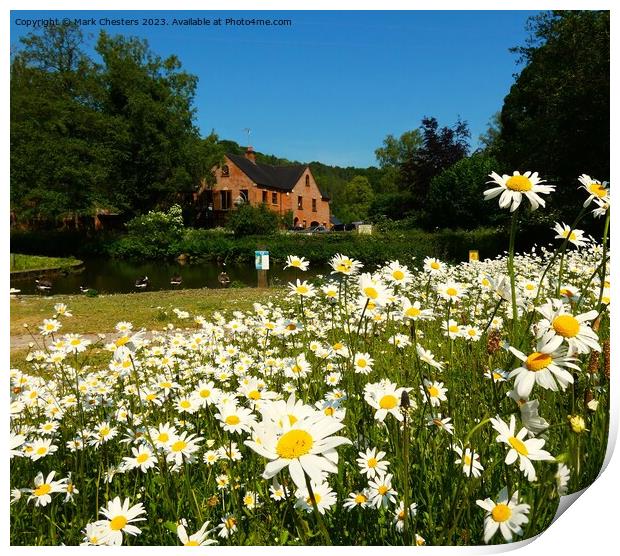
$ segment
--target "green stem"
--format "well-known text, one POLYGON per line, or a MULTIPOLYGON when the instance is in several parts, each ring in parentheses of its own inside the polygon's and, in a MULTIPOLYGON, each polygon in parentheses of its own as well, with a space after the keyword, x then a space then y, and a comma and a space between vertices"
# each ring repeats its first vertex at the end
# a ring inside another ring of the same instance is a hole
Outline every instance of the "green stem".
POLYGON ((518 210, 515 210, 512 216, 510 233, 509 246, 508 273, 509 272, 511 291, 512 313, 512 329, 513 343, 516 336, 517 319, 518 317, 516 301, 516 288, 514 266, 514 260, 515 242, 518 217, 518 210))
POLYGON ((304 472, 305 480, 308 492, 312 505, 314 514, 318 524, 320 530, 322 534, 326 545, 330 546, 333 544, 320 514, 314 495, 309 476, 304 472))

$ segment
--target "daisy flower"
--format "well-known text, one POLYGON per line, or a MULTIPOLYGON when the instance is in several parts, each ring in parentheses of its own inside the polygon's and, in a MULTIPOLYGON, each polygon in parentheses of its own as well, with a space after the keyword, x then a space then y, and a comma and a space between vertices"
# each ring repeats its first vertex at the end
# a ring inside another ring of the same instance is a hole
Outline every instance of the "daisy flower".
POLYGON ((126 470, 132 470, 138 468, 140 471, 145 472, 149 469, 155 466, 156 460, 149 448, 145 446, 141 446, 137 448, 132 447, 133 456, 129 456, 123 457, 123 465, 126 470))
POLYGON ((365 302, 372 302, 379 305, 385 305, 387 298, 391 293, 388 289, 379 279, 375 278, 369 273, 365 273, 360 276, 358 284, 360 292, 363 297, 365 302))
POLYGON ((214 416, 220 420, 220 425, 225 431, 235 433, 240 433, 244 431, 250 432, 254 416, 251 410, 238 406, 234 403, 227 403, 221 405, 219 412, 214 416))
POLYGON ((259 423, 253 425, 253 439, 243 442, 260 455, 270 460, 263 473, 263 478, 270 479, 287 466, 295 485, 302 491, 305 487, 305 473, 317 483, 323 483, 323 473, 337 473, 338 455, 335 448, 340 445, 352 443, 348 438, 330 435, 342 429, 345 425, 313 409, 313 413, 291 423, 286 414, 282 416, 283 427, 279 427, 270 419, 264 419, 259 423))
POLYGON ((447 301, 455 302, 463 297, 467 290, 467 286, 451 281, 441 284, 437 285, 437 291, 438 295, 447 301))
POLYGON ((493 187, 483 192, 485 201, 500 196, 499 203, 500 208, 506 208, 510 207, 510 211, 514 212, 520 205, 524 196, 529 200, 532 210, 536 210, 540 206, 545 207, 545 201, 537 194, 549 194, 555 190, 555 186, 551 185, 543 185, 543 180, 540 179, 537 172, 532 173, 528 171, 521 175, 518 171, 514 171, 512 176, 504 175, 500 176, 493 171, 489 176, 493 179, 486 183, 495 183, 498 187, 493 187))
POLYGON ((353 359, 354 365, 354 371, 359 374, 367 375, 371 372, 374 361, 368 353, 356 353, 353 359))
MULTIPOLYGON (((394 511, 393 518, 393 522, 398 532, 403 532, 406 516, 403 500, 402 500, 394 511)), ((411 503, 409 507, 409 519, 417 514, 417 503, 411 503)))
POLYGON ((378 474, 375 479, 369 481, 369 504, 377 508, 386 508, 390 503, 394 503, 398 494, 392 487, 391 481, 393 476, 392 474, 378 474))
POLYGON ((317 483, 311 481, 312 494, 315 496, 311 497, 307 488, 300 488, 295 494, 297 499, 295 507, 303 509, 311 513, 315 503, 320 514, 324 514, 326 510, 332 507, 336 502, 336 497, 335 493, 331 488, 328 483, 324 482, 317 483))
POLYGON ((342 274, 346 276, 355 275, 363 266, 361 262, 357 261, 346 256, 341 254, 337 254, 332 257, 329 264, 333 269, 332 274, 338 273, 342 274))
POLYGON ((554 230, 558 234, 554 237, 557 239, 568 239, 569 243, 577 247, 582 247, 588 244, 588 240, 584 236, 584 231, 576 229, 572 229, 564 223, 560 224, 561 223, 556 222, 554 226, 554 230))
POLYGON ((406 266, 400 264, 398 260, 391 262, 383 271, 386 279, 394 286, 399 285, 407 285, 412 281, 412 277, 411 273, 406 266))
POLYGON ((506 541, 511 541, 514 535, 523 536, 522 525, 528 522, 528 518, 526 514, 531 510, 529 504, 518 504, 518 490, 509 498, 506 486, 497 497, 497 501, 493 501, 490 497, 483 500, 477 500, 475 503, 486 511, 484 527, 484 540, 487 544, 495 534, 498 529, 506 541))
POLYGON ((290 282, 289 285, 292 294, 301 296, 302 297, 313 297, 315 292, 314 291, 314 287, 305 280, 302 283, 298 278, 295 283, 290 282))
POLYGON ((444 382, 430 381, 424 378, 424 385, 420 387, 421 392, 425 400, 427 399, 432 407, 439 407, 441 402, 447 400, 446 393, 448 389, 443 387, 444 382))
POLYGON ((306 271, 309 265, 309 261, 306 261, 304 257, 300 257, 289 255, 286 260, 286 264, 284 267, 284 269, 291 267, 296 268, 302 271, 306 271))
POLYGON ((195 435, 184 432, 180 435, 172 438, 168 447, 168 452, 165 459, 169 462, 173 462, 179 467, 182 463, 184 458, 191 458, 192 454, 196 452, 201 447, 197 444, 202 438, 195 435))
POLYGON ((34 480, 35 488, 29 492, 32 492, 27 501, 34 500, 36 506, 45 506, 51 502, 51 493, 64 492, 66 491, 66 483, 67 479, 62 479, 58 481, 54 481, 55 471, 51 471, 44 480, 42 473, 38 473, 34 480))
POLYGON ((357 462, 360 468, 360 472, 365 475, 370 479, 380 474, 384 474, 387 472, 387 468, 390 464, 388 461, 383 459, 385 457, 386 453, 382 451, 377 452, 377 448, 370 448, 363 452, 359 452, 359 458, 357 458, 357 462))
POLYGON ((369 499, 368 490, 364 489, 363 491, 359 492, 355 492, 349 493, 348 497, 347 497, 342 506, 350 511, 354 508, 358 507, 365 508, 369 506, 369 499))
POLYGON ((53 439, 47 439, 39 438, 41 439, 36 439, 31 443, 29 444, 30 450, 28 454, 32 461, 36 461, 44 457, 57 451, 58 447, 52 444, 53 439))
POLYGON ((366 385, 364 398, 368 404, 376 410, 374 416, 376 420, 383 422, 388 414, 393 415, 398 421, 402 421, 403 417, 400 408, 401 397, 403 391, 410 391, 412 388, 397 387, 397 385, 387 380, 378 383, 366 385))
POLYGON ((100 512, 107 519, 94 522, 101 530, 103 544, 121 546, 124 532, 129 535, 136 536, 142 531, 132 523, 145 520, 146 518, 140 516, 146 513, 141 502, 130 507, 130 501, 128 497, 122 503, 120 497, 115 497, 112 501, 108 502, 107 506, 101 508, 100 512))
POLYGON ((60 315, 67 317, 71 317, 73 316, 71 312, 69 312, 67 305, 63 303, 58 303, 54 305, 54 313, 60 315))
POLYGON ((424 260, 424 264, 423 266, 424 270, 432 275, 441 273, 444 270, 445 264, 436 258, 426 257, 424 260))
POLYGON ((462 449, 459 445, 455 445, 451 448, 458 454, 459 458, 453 462, 457 465, 461 464, 463 473, 468 477, 473 476, 478 478, 484 469, 480 462, 478 454, 469 448, 462 449))
POLYGON ((432 319, 433 315, 432 309, 423 309, 419 301, 415 301, 413 304, 407 297, 401 297, 401 313, 403 318, 411 321, 426 320, 432 319))
POLYGON ((568 492, 568 483, 570 480, 570 470, 564 463, 559 463, 557 471, 555 475, 557 492, 559 496, 565 496, 568 492))
POLYGON ((182 524, 177 525, 177 535, 183 546, 203 546, 217 544, 217 541, 208 538, 208 535, 214 530, 207 530, 210 521, 206 521, 198 531, 188 537, 185 526, 182 524))
POLYGON ((427 350, 423 348, 418 344, 416 348, 417 353, 420 360, 437 369, 442 372, 444 363, 439 361, 436 361, 434 356, 431 351, 427 350))
POLYGON ((491 420, 492 425, 499 434, 495 441, 507 444, 510 448, 505 459, 506 465, 512 465, 519 457, 519 467, 530 482, 537 480, 535 469, 531 461, 553 461, 555 458, 548 452, 542 449, 545 443, 544 439, 531 438, 527 440, 523 440, 529 431, 524 427, 515 435, 516 420, 514 415, 511 415, 509 426, 498 417, 491 420))
POLYGON ((565 368, 579 369, 574 358, 566 356, 566 349, 559 349, 562 343, 562 338, 558 336, 551 336, 546 342, 544 337, 537 342, 536 350, 527 356, 512 346, 508 349, 524 364, 510 372, 509 378, 515 378, 514 386, 517 393, 521 398, 528 398, 536 383, 543 388, 558 392, 558 384, 562 391, 566 389, 568 384, 572 384, 574 380, 572 374, 565 368))
POLYGON ((220 529, 218 535, 219 537, 226 538, 230 537, 237 529, 237 519, 233 515, 229 514, 221 518, 221 523, 216 527, 220 529))
POLYGON ((57 331, 61 328, 61 324, 58 320, 54 319, 44 319, 43 324, 39 328, 41 332, 41 335, 45 336, 53 333, 57 331))
POLYGON ((588 353, 592 350, 600 352, 601 348, 597 334, 591 328, 588 323, 598 317, 598 312, 594 310, 573 316, 560 300, 551 300, 536 309, 544 318, 537 323, 538 335, 543 341, 548 342, 554 338, 559 338, 568 344, 568 355, 588 353))
POLYGON ((589 196, 583 204, 584 207, 588 207, 592 201, 605 202, 609 196, 609 191, 600 181, 593 179, 588 175, 582 174, 578 179, 581 184, 580 188, 584 188, 588 192, 589 196))
POLYGON ((448 417, 442 419, 440 414, 436 417, 431 417, 433 416, 428 417, 427 421, 427 425, 432 427, 433 425, 439 429, 445 430, 448 434, 453 435, 454 433, 454 426, 450 422, 452 419, 448 417))

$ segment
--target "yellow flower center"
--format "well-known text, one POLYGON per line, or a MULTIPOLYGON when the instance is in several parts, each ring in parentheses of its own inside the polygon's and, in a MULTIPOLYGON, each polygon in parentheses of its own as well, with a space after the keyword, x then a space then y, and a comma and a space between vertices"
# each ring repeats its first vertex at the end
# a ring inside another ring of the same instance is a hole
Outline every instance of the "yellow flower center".
POLYGON ((412 306, 407 309, 405 313, 407 317, 417 317, 421 312, 421 310, 416 308, 412 306))
POLYGON ((446 289, 446 294, 452 297, 457 295, 458 293, 459 292, 455 289, 456 288, 450 287, 446 289))
POLYGON ((388 487, 385 485, 381 485, 378 489, 378 493, 381 495, 385 495, 388 490, 388 487))
POLYGON ((356 365, 359 367, 363 368, 367 366, 367 364, 366 360, 363 359, 359 359, 356 361, 356 365))
POLYGON ((430 267, 435 270, 438 270, 440 268, 440 264, 438 262, 434 261, 430 263, 430 267))
POLYGON ((355 502, 358 504, 362 504, 366 502, 367 501, 367 497, 364 495, 360 493, 361 494, 357 494, 355 498, 355 502))
POLYGON ((310 452, 314 442, 312 436, 307 432, 303 430, 292 430, 282 435, 276 446, 276 451, 279 456, 285 459, 295 459, 310 452))
POLYGON ((334 350, 339 350, 343 348, 344 346, 343 344, 338 342, 332 346, 334 350))
POLYGON ((317 493, 314 493, 314 496, 310 496, 306 498, 306 502, 308 505, 312 505, 313 503, 313 497, 314 499, 314 503, 319 504, 321 500, 321 496, 317 493))
POLYGON ((529 191, 533 188, 532 183, 526 176, 516 175, 518 176, 511 176, 506 182, 506 187, 511 190, 520 192, 529 191))
POLYGON ((493 509, 491 513, 493 520, 497 522, 505 522, 511 517, 512 511, 506 504, 501 503, 496 505, 493 509))
POLYGON ((120 347, 124 345, 129 342, 129 337, 127 336, 122 336, 122 337, 116 340, 115 343, 116 347, 120 347))
POLYGON ((45 447, 42 447, 38 448, 36 453, 39 455, 42 455, 46 453, 48 449, 45 447))
POLYGON ((439 391, 438 388, 432 385, 428 387, 428 392, 431 397, 436 397, 439 395, 439 391))
POLYGON ((199 543, 197 541, 193 540, 188 540, 188 542, 184 543, 184 546, 199 546, 199 543))
POLYGON ((604 198, 607 194, 607 190, 601 185, 603 184, 594 183, 590 183, 588 186, 588 190, 591 194, 595 195, 600 198, 604 198))
POLYGON ((400 270, 396 270, 392 273, 392 277, 396 280, 401 280, 404 278, 405 274, 400 270))
POLYGON ((46 483, 41 485, 33 491, 36 496, 42 496, 48 494, 51 490, 51 485, 46 483))
POLYGON ((580 328, 580 324, 578 320, 570 315, 560 315, 554 319, 553 323, 553 327, 557 334, 568 338, 575 337, 578 333, 580 328))
POLYGON ((183 400, 180 402, 180 406, 185 409, 191 407, 191 403, 187 400, 183 400))
POLYGON ((235 527, 237 522, 235 518, 234 517, 230 517, 226 520, 225 524, 228 529, 231 529, 235 527))
POLYGON ((110 528, 115 531, 118 531, 123 529, 127 523, 127 518, 123 516, 116 516, 111 520, 110 524, 110 528))
POLYGON ((472 461, 470 456, 469 455, 465 455, 464 457, 463 455, 463 463, 468 466, 470 466, 472 461))
POLYGON ((329 416, 333 416, 334 412, 334 408, 330 406, 329 406, 324 409, 324 413, 329 416))
POLYGON ((141 464, 147 461, 149 457, 147 453, 142 453, 137 456, 136 461, 141 464))
POLYGON ((99 433, 102 438, 106 436, 110 433, 110 428, 108 427, 105 427, 101 428, 99 433))
POLYGON ((368 460, 367 465, 370 468, 374 468, 376 467, 378 463, 377 459, 373 457, 368 460))
POLYGON ((186 442, 182 440, 178 440, 178 441, 172 444, 171 449, 173 452, 177 452, 181 451, 187 446, 186 442))
POLYGON ((389 395, 384 395, 381 399, 379 403, 380 408, 383 409, 392 409, 397 406, 398 401, 396 397, 392 395, 388 394, 389 395))
POLYGON ((207 389, 204 389, 200 391, 200 396, 203 398, 207 398, 211 395, 211 391, 207 389))
POLYGON ((367 286, 363 291, 366 296, 371 299, 375 299, 378 297, 378 293, 376 289, 371 286, 367 286))
POLYGON ((448 329, 450 333, 457 333, 459 330, 458 326, 456 325, 450 325, 448 329))
POLYGON ((248 395, 249 398, 253 400, 257 400, 261 398, 261 393, 257 390, 252 390, 248 395))
POLYGON ((235 425, 239 424, 240 420, 238 416, 236 415, 231 415, 226 417, 225 422, 229 425, 235 425))
POLYGON ((529 453, 527 448, 523 442, 517 438, 515 437, 509 437, 508 441, 511 446, 520 454, 526 457, 529 453))
POLYGON ((301 294, 305 294, 308 293, 308 289, 307 286, 298 286, 297 289, 297 293, 301 294))
POLYGON ((528 356, 525 362, 526 367, 531 371, 536 372, 544 369, 548 367, 553 361, 552 357, 547 354, 542 353, 538 352, 534 352, 528 356))

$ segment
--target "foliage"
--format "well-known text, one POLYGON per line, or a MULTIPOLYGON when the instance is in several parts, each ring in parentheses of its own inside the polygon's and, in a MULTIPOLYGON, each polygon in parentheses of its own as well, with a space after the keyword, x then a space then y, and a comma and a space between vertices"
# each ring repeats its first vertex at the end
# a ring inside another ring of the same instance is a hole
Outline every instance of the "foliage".
POLYGON ((367 178, 363 176, 355 176, 351 181, 347 183, 344 189, 344 195, 348 201, 346 206, 341 209, 340 216, 343 222, 348 223, 358 221, 362 221, 366 219, 370 208, 374 199, 374 193, 367 178))
POLYGON ((138 216, 127 223, 127 235, 115 244, 112 249, 114 255, 122 257, 139 257, 148 259, 175 255, 178 249, 178 245, 183 237, 184 231, 184 225, 181 206, 173 205, 167 212, 157 211, 151 211, 144 215, 138 216))
POLYGON ((488 203, 483 199, 482 192, 489 187, 485 183, 488 179, 488 175, 498 167, 498 162, 493 158, 481 153, 477 153, 467 158, 463 158, 434 178, 431 183, 425 208, 427 213, 427 226, 431 228, 445 228, 450 227, 457 223, 464 228, 473 229, 482 226, 494 225, 505 220, 505 215, 494 211, 489 211, 488 203))
POLYGON ((81 261, 74 258, 63 258, 39 256, 11 253, 10 256, 10 272, 37 270, 64 269, 80 265, 81 261))
MULTIPOLYGON (((610 11, 553 11, 532 17, 529 21, 530 36, 525 45, 514 49, 524 66, 505 99, 501 114, 501 157, 506 169, 537 170, 549 181, 558 185, 560 189, 571 190, 575 185, 574 177, 584 172, 602 181, 608 180, 610 172, 610 11)), ((555 195, 552 206, 560 207, 568 220, 576 210, 569 207, 571 195, 555 195)))
POLYGON ((86 46, 81 30, 77 25, 47 26, 40 34, 30 34, 23 39, 11 62, 11 210, 15 219, 28 224, 73 219, 77 228, 79 216, 96 214, 100 210, 140 214, 157 207, 166 207, 179 200, 186 199, 221 156, 215 136, 201 139, 194 124, 195 112, 193 106, 197 78, 183 71, 177 57, 162 59, 151 52, 146 41, 130 37, 112 37, 101 31, 94 49, 103 62, 97 63, 85 54, 86 46))
POLYGON ((244 203, 231 212, 227 224, 227 228, 234 232, 236 237, 241 237, 251 235, 270 235, 275 233, 278 229, 281 223, 281 219, 278 214, 272 211, 265 205, 254 206, 244 203))

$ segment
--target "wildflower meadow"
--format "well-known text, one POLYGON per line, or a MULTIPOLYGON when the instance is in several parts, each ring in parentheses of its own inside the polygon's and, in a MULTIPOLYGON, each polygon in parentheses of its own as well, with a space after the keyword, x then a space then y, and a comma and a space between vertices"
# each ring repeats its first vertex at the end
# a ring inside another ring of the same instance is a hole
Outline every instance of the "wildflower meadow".
POLYGON ((605 455, 609 417, 609 186, 582 174, 572 193, 582 209, 574 224, 556 223, 556 245, 515 254, 520 214, 527 210, 542 210, 555 188, 535 174, 491 175, 492 183, 484 194, 491 210, 507 210, 513 215, 506 257, 453 264, 429 257, 423 261, 393 260, 373 269, 343 254, 333 257, 329 276, 305 280, 308 263, 301 253, 288 257, 286 265, 297 269, 298 278, 266 304, 255 304, 252 311, 205 317, 179 308, 173 321, 161 331, 135 330, 130 315, 117 324, 115 341, 105 345, 63 331, 63 323, 72 318, 71 307, 59 303, 40 325, 41 342, 29 353, 27 367, 11 369, 11 543, 15 545, 471 545, 517 541, 543 532, 555 515, 560 496, 583 488, 596 479, 605 455), (596 239, 579 230, 580 221, 593 218, 601 233, 596 239), (105 360, 92 353, 105 347, 105 360))

